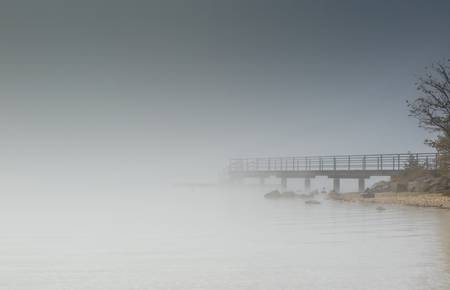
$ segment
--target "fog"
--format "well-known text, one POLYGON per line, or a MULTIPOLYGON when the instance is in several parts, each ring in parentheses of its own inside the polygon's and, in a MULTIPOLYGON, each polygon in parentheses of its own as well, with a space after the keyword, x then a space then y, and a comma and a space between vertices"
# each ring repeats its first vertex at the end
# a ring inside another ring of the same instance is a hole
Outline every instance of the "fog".
MULTIPOLYGON (((263 199, 264 193, 279 186, 279 179, 269 179, 265 188, 253 186, 236 187, 222 184, 229 158, 385 153, 430 152, 423 140, 430 136, 409 117, 405 101, 415 96, 414 83, 428 64, 448 58, 450 39, 442 36, 448 34, 450 5, 448 1, 395 1, 214 1, 25 0, 0 2, 0 229, 0 289, 436 289, 449 288, 448 214, 426 209, 416 210, 395 207, 382 216, 373 207, 357 208, 321 199, 324 207, 314 209, 298 202, 269 202, 263 199)), ((333 180, 322 177, 312 180, 312 189, 331 191, 333 180)), ((341 186, 343 191, 356 191, 358 181, 344 180, 341 186)), ((289 180, 288 189, 303 191, 303 180, 289 180)), ((387 177, 370 178, 368 186, 387 177)))
MULTIPOLYGON (((405 100, 414 96, 414 82, 426 65, 444 58, 450 44, 443 38, 447 25, 446 9, 436 9, 421 1, 402 3, 348 1, 344 3, 303 1, 285 1, 275 4, 268 1, 174 1, 167 3, 160 1, 75 1, 4 1, 1 5, 1 97, 2 167, 5 179, 28 178, 28 183, 44 183, 54 187, 56 183, 70 183, 72 187, 93 183, 106 188, 134 184, 145 188, 147 181, 214 180, 229 158, 240 157, 375 153, 428 151, 423 142, 425 135, 407 115, 405 100)), ((439 7, 446 7, 448 2, 442 1, 439 7)))
POLYGON ((23 199, 1 203, 0 225, 2 229, 0 275, 3 289, 96 289, 105 287, 109 289, 253 289, 361 289, 445 289, 449 286, 448 273, 450 262, 448 258, 448 211, 391 206, 383 213, 377 212, 375 205, 361 206, 324 200, 320 206, 316 207, 293 201, 269 201, 262 198, 260 190, 238 190, 223 189, 160 191, 158 195, 135 198, 132 193, 121 197, 108 196, 102 199, 79 197, 42 198, 37 202, 30 203, 23 199))

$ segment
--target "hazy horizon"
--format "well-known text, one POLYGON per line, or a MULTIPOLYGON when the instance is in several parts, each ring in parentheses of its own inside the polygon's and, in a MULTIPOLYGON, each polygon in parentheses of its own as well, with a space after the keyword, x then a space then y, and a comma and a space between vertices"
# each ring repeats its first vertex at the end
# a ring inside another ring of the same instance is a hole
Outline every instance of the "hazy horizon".
POLYGON ((450 40, 445 36, 450 25, 448 1, 395 1, 96 1, 3 1, 0 5, 1 68, 0 73, 1 113, 2 189, 6 191, 20 188, 83 191, 98 187, 105 191, 132 186, 145 191, 151 182, 213 181, 231 157, 414 152, 432 150, 422 143, 427 135, 408 114, 405 101, 415 96, 414 82, 431 63, 449 58, 450 40))

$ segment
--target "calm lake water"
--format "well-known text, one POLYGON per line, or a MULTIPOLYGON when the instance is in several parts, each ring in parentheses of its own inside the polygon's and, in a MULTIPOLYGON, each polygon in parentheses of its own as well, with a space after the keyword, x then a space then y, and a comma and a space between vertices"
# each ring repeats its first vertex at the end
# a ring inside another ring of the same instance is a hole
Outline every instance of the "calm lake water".
POLYGON ((362 205, 323 200, 321 205, 305 205, 303 200, 267 200, 262 197, 264 191, 238 192, 234 190, 186 190, 170 189, 158 194, 70 197, 46 197, 30 202, 18 197, 0 205, 0 289, 10 290, 115 289, 371 289, 450 289, 450 211, 389 205, 385 211, 376 211, 376 205, 362 205))

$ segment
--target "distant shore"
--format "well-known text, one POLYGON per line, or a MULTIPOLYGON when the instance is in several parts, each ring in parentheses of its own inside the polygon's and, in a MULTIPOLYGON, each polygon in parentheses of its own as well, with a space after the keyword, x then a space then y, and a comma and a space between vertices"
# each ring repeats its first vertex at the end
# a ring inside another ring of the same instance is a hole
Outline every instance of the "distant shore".
POLYGON ((340 194, 332 193, 328 194, 331 199, 349 202, 375 203, 386 204, 399 204, 411 206, 426 207, 433 207, 437 208, 450 209, 450 196, 439 193, 431 193, 409 192, 396 193, 394 192, 385 192, 381 193, 376 193, 374 198, 366 198, 362 197, 359 193, 346 193, 340 194))

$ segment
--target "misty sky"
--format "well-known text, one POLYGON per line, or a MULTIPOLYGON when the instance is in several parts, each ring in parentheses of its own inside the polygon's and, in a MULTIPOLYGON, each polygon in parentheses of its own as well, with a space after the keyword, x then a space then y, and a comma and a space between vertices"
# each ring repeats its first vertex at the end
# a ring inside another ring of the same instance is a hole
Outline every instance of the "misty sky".
POLYGON ((427 134, 408 115, 405 100, 415 96, 414 83, 430 63, 450 58, 450 1, 361 1, 275 1, 255 0, 151 1, 47 0, 39 1, 3 0, 0 5, 0 134, 2 190, 66 188, 78 190, 129 188, 131 183, 141 189, 155 180, 188 181, 215 179, 229 157, 326 154, 391 153, 414 151, 432 151, 422 143, 427 134))

